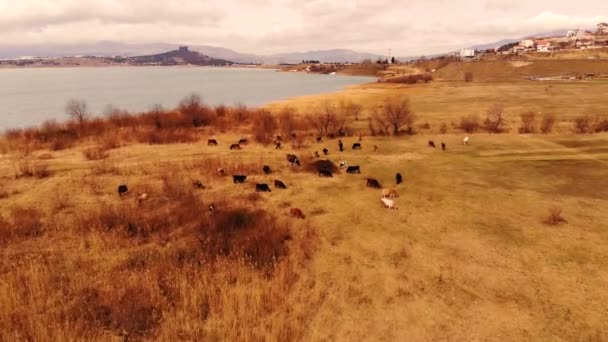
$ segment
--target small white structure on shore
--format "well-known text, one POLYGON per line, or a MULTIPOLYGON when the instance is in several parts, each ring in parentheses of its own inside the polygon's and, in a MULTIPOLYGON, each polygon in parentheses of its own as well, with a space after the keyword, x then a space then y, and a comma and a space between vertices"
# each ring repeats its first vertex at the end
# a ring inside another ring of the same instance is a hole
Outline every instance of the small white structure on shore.
POLYGON ((471 58, 475 57, 475 50, 473 49, 461 49, 459 53, 459 57, 462 58, 471 58))

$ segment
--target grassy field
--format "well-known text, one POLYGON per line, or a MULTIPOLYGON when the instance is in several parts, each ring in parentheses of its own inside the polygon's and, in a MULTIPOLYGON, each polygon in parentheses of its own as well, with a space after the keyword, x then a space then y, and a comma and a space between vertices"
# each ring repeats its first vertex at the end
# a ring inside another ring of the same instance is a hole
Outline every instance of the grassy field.
MULTIPOLYGON (((146 238, 134 238, 100 230, 82 231, 70 226, 55 226, 35 236, 14 240, 2 249, 0 296, 4 306, 0 320, 4 340, 57 338, 76 339, 83 331, 93 339, 111 339, 118 331, 90 322, 70 322, 68 313, 80 300, 86 288, 107 293, 135 288, 150 294, 148 301, 165 303, 157 307, 163 314, 144 336, 168 340, 180 335, 184 339, 216 337, 220 339, 387 340, 606 340, 608 328, 607 251, 608 233, 608 136, 531 136, 475 134, 469 146, 460 145, 461 135, 443 135, 435 140, 447 143, 447 152, 426 147, 426 137, 400 138, 364 138, 362 151, 335 152, 336 141, 327 142, 331 161, 345 160, 362 168, 362 175, 340 174, 331 179, 322 179, 313 174, 290 169, 283 160, 286 152, 252 144, 239 152, 229 152, 226 145, 217 147, 195 144, 158 146, 136 145, 111 151, 109 159, 88 162, 78 150, 66 150, 45 160, 53 175, 42 180, 14 179, 16 160, 3 156, 1 186, 7 197, 0 199, 3 215, 15 208, 38 208, 44 221, 64 222, 106 204, 126 205, 136 198, 120 200, 115 192, 117 184, 128 183, 133 192, 145 190, 152 199, 137 210, 154 210, 154 200, 169 196, 158 183, 167 172, 176 180, 199 179, 211 188, 194 194, 204 203, 219 202, 263 208, 292 225, 293 239, 288 242, 293 253, 280 264, 281 273, 268 279, 244 266, 232 270, 239 280, 233 285, 225 274, 201 276, 199 268, 166 270, 183 296, 167 304, 160 300, 158 273, 172 259, 173 251, 190 238, 187 234, 152 233, 146 238), (390 211, 380 205, 380 191, 366 188, 364 177, 375 177, 386 187, 393 187, 395 171, 404 174, 405 183, 398 186, 400 210, 390 211), (251 169, 249 182, 240 186, 207 170, 211 162, 251 169), (269 182, 281 178, 289 188, 254 197, 254 182, 269 182), (553 227, 543 224, 553 206, 561 208, 568 223, 553 227), (207 319, 200 320, 199 296, 209 296, 215 303, 207 319), (286 217, 290 206, 301 208, 308 218, 299 221, 286 217), (299 245, 307 241, 315 243, 307 257, 299 245), (276 173, 263 176, 260 165, 269 164, 276 173), (131 259, 153 254, 139 264, 131 259), (380 148, 372 153, 372 143, 380 148), (285 279, 290 271, 295 279, 285 279), (210 285, 221 289, 207 290, 210 285)), ((294 152, 303 157, 322 147, 310 142, 306 148, 294 152)), ((206 207, 201 206, 198 215, 206 215, 206 207)), ((235 139, 221 136, 221 142, 235 139)))
POLYGON ((302 115, 312 113, 321 103, 346 98, 365 106, 361 119, 352 123, 353 135, 343 139, 348 149, 339 153, 336 138, 316 144, 313 132, 307 133, 299 149, 287 142, 281 150, 251 142, 236 152, 227 147, 250 132, 222 133, 200 130, 196 142, 149 145, 134 143, 114 146, 94 161, 83 152, 98 142, 86 140, 65 150, 4 150, 0 163, 0 341, 33 340, 75 340, 334 341, 523 341, 608 341, 608 248, 608 133, 572 135, 570 120, 581 114, 606 115, 608 83, 600 81, 543 83, 513 82, 481 83, 437 82, 416 85, 372 84, 349 88, 339 93, 298 98, 267 106, 274 112, 291 105, 302 115), (428 122, 431 126, 410 137, 362 136, 362 150, 350 149, 374 107, 381 105, 385 96, 408 95, 419 124, 428 122), (510 134, 472 134, 469 146, 461 144, 465 135, 450 124, 468 113, 482 114, 491 104, 502 103, 513 127, 510 134), (515 135, 521 112, 529 110, 555 113, 561 123, 553 134, 515 135), (331 178, 320 178, 306 167, 324 147, 330 149, 327 158, 337 164, 342 160, 361 167, 361 174, 338 173, 331 178), (381 190, 366 188, 366 176, 398 190, 398 210, 386 210, 380 203, 381 190), (286 153, 298 154, 304 166, 294 169, 286 163, 286 153), (271 184, 272 193, 255 193, 256 182, 271 184), (129 184, 130 194, 121 199, 116 192, 118 184, 129 184), (426 146, 429 139, 448 144, 445 151, 426 146), (248 174, 245 184, 233 184, 231 174, 248 174), (303 210, 305 220, 289 216, 291 207, 303 210), (547 224, 552 212, 567 222, 547 224), (285 182, 287 190, 273 188, 275 178, 285 182), (447 134, 437 133, 441 122, 450 125, 447 134), (396 172, 403 174, 404 184, 394 185, 396 172), (219 140, 219 146, 207 146, 206 137, 219 140), (193 179, 204 183, 205 190, 192 187, 193 179), (266 176, 261 166, 269 165, 274 172, 266 176), (136 200, 141 192, 149 195, 145 202, 136 200), (213 214, 206 208, 212 203, 218 208, 213 214), (217 175, 218 166, 226 170, 226 176, 217 175))

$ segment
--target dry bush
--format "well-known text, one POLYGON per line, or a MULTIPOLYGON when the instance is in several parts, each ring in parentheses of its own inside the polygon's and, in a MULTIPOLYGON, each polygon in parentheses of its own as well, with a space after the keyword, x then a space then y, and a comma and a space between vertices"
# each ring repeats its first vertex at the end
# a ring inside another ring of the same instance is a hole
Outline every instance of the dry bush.
POLYGON ((415 84, 421 82, 427 83, 433 80, 433 76, 429 73, 425 73, 427 74, 417 74, 400 76, 396 77, 392 77, 385 80, 383 80, 383 82, 390 83, 394 83, 415 84))
POLYGON ((397 135, 401 132, 401 128, 405 126, 405 134, 414 134, 414 124, 416 117, 410 108, 410 103, 408 97, 389 97, 384 100, 382 107, 382 109, 374 114, 374 118, 377 124, 383 127, 386 134, 389 135, 389 128, 392 135, 397 135))
POLYGON ((509 131, 508 123, 506 118, 506 114, 503 107, 500 105, 492 105, 486 112, 486 118, 484 121, 483 126, 486 131, 490 133, 503 133, 509 131))
POLYGON ((574 119, 574 129, 576 133, 584 134, 585 133, 591 133, 593 130, 593 126, 594 118, 590 115, 583 115, 574 119))
POLYGON ((311 172, 315 174, 320 170, 328 170, 332 172, 333 173, 338 173, 340 170, 338 166, 331 161, 329 160, 316 160, 314 161, 309 163, 305 163, 303 162, 304 167, 306 171, 311 172))
POLYGON ((17 169, 16 178, 36 178, 41 179, 49 177, 52 175, 52 172, 49 170, 48 165, 38 162, 28 161, 30 160, 24 160, 19 163, 17 169))
POLYGON ((264 144, 268 144, 272 142, 274 138, 276 129, 277 129, 278 125, 275 117, 268 112, 263 110, 257 112, 254 118, 252 128, 252 134, 257 142, 264 144))
POLYGON ((194 131, 186 129, 163 129, 161 130, 152 130, 144 131, 136 135, 136 140, 142 143, 147 143, 152 145, 163 144, 185 143, 197 141, 198 137, 194 131))
POLYGON ((87 160, 99 160, 104 159, 109 157, 108 153, 107 152, 104 148, 99 146, 94 146, 96 147, 91 147, 84 150, 83 154, 87 160))
POLYGON ((595 121, 593 129, 595 133, 604 132, 608 132, 608 118, 603 118, 599 116, 597 116, 595 121))
POLYGON ((42 235, 44 231, 44 227, 41 212, 34 208, 14 208, 9 211, 9 215, 5 218, 0 215, 0 241, 0 245, 4 245, 11 241, 18 239, 24 239, 36 237, 42 235))
POLYGON ((541 122, 540 129, 541 133, 546 134, 552 133, 554 125, 556 121, 556 117, 555 115, 550 113, 547 113, 543 115, 541 122))
POLYGON ((473 115, 466 116, 461 118, 460 123, 458 127, 464 131, 468 133, 473 133, 477 131, 478 131, 481 126, 479 119, 477 115, 471 114, 473 115))
POLYGON ((193 127, 197 127, 209 125, 213 120, 213 111, 203 103, 201 97, 196 94, 190 94, 181 100, 178 108, 180 112, 184 115, 186 119, 193 127))
POLYGON ((562 215, 562 209, 558 207, 554 207, 549 210, 549 214, 548 217, 543 220, 543 223, 547 225, 558 225, 562 223, 568 223, 568 222, 562 215))
POLYGON ((445 122, 440 125, 439 133, 442 134, 446 134, 448 131, 448 126, 445 122))
POLYGON ((472 82, 474 78, 474 76, 473 72, 467 71, 466 73, 465 71, 464 77, 464 81, 467 82, 472 82))
POLYGON ((429 130, 431 127, 431 125, 427 122, 420 124, 418 127, 421 129, 429 130))
POLYGON ((536 113, 531 111, 521 114, 520 119, 521 117, 521 125, 519 128, 519 133, 528 134, 532 133, 536 133, 537 127, 536 129, 537 124, 536 119, 536 113))

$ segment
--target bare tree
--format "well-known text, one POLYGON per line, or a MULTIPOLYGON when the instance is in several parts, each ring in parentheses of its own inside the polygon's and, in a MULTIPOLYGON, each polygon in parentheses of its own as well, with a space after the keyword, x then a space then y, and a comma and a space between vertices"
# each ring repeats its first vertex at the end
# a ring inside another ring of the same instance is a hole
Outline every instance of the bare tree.
POLYGON ((89 118, 90 114, 88 113, 87 106, 86 102, 84 100, 70 99, 66 105, 66 112, 73 120, 77 121, 82 131, 85 121, 89 118))
POLYGON ((401 128, 405 126, 407 127, 407 133, 413 133, 413 125, 416 118, 413 112, 411 111, 409 99, 405 97, 392 97, 385 100, 383 105, 381 111, 376 113, 376 121, 385 128, 390 127, 393 135, 398 135, 401 128))
POLYGON ((296 130, 297 126, 295 115, 296 114, 295 110, 291 107, 286 106, 280 111, 279 116, 279 123, 281 131, 285 136, 289 136, 293 132, 296 130))
POLYGON ((321 107, 317 109, 319 115, 313 116, 309 115, 307 118, 310 123, 314 128, 320 136, 327 136, 334 127, 336 123, 336 116, 337 110, 335 106, 328 101, 325 101, 321 107))
POLYGON ((500 105, 494 105, 486 111, 486 118, 484 122, 484 127, 488 132, 493 133, 502 133, 508 131, 508 123, 506 118, 506 114, 503 107, 500 105))
POLYGON ((209 124, 211 120, 211 114, 209 109, 203 103, 201 98, 198 94, 192 93, 180 101, 179 107, 179 111, 187 117, 191 122, 194 127, 197 127, 209 124))

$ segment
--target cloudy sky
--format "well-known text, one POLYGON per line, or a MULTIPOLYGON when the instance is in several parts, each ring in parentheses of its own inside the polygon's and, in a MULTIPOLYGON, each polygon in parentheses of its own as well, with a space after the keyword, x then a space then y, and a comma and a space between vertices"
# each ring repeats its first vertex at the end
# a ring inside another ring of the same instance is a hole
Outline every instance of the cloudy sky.
POLYGON ((579 27, 592 27, 601 21, 608 22, 608 0, 569 1, 561 0, 358 0, 232 0, 210 1, 182 0, 0 0, 0 43, 13 44, 62 43, 89 43, 104 40, 119 41, 129 43, 154 43, 158 42, 222 46, 242 52, 261 54, 337 48, 347 48, 359 51, 384 54, 390 47, 395 55, 406 56, 443 52, 480 43, 485 43, 507 38, 516 38, 528 34, 579 27))

